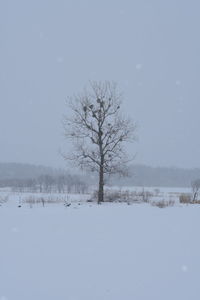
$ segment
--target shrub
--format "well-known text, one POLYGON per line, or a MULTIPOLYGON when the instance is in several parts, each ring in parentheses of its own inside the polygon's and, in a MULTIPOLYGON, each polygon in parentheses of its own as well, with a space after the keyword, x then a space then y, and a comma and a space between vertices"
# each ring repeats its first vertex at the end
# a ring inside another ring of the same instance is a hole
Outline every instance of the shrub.
POLYGON ((190 194, 181 194, 179 197, 179 202, 183 204, 193 203, 192 200, 192 198, 190 194))
POLYGON ((166 200, 162 200, 160 201, 155 201, 151 202, 152 207, 153 206, 156 206, 160 208, 170 207, 174 206, 175 202, 174 200, 164 201, 166 200))
MULTIPOLYGON (((148 203, 151 196, 152 198, 153 194, 148 191, 146 191, 142 190, 141 192, 131 191, 133 192, 126 190, 127 191, 115 190, 105 190, 104 195, 104 201, 107 202, 118 202, 122 203, 124 202, 129 204, 132 203, 148 203)), ((88 202, 96 201, 96 200, 98 196, 98 191, 95 191, 92 196, 91 199, 88 200, 88 202)))

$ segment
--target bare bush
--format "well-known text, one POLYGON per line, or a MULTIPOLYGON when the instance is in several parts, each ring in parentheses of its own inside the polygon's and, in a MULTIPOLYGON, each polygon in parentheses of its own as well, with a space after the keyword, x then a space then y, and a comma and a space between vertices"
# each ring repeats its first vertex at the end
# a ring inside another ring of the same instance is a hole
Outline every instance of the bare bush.
POLYGON ((192 195, 188 194, 181 194, 179 197, 179 202, 183 204, 200 204, 200 200, 193 200, 194 198, 192 195))
POLYGON ((170 207, 174 206, 175 202, 174 200, 169 200, 167 201, 163 199, 164 200, 156 201, 151 202, 152 207, 153 206, 156 206, 160 208, 163 208, 170 207))
POLYGON ((153 195, 154 194, 148 191, 146 191, 145 192, 144 187, 142 191, 137 193, 137 197, 138 196, 142 198, 142 202, 146 203, 150 203, 149 202, 150 199, 153 195))
MULTIPOLYGON (((125 190, 127 191, 118 190, 112 191, 114 190, 105 190, 104 195, 104 201, 107 202, 108 202, 129 203, 127 204, 136 203, 148 203, 150 198, 153 195, 149 192, 144 190, 140 192, 125 190)), ((98 191, 95 191, 92 196, 89 202, 94 201, 96 201, 98 198, 98 191)))
POLYGON ((200 204, 200 200, 196 200, 191 203, 193 204, 200 204))
POLYGON ((198 180, 195 180, 191 183, 193 195, 193 202, 197 201, 198 199, 199 194, 200 190, 200 179, 196 179, 198 180))
POLYGON ((179 202, 182 204, 187 204, 192 203, 192 198, 190 194, 181 194, 179 197, 179 202))

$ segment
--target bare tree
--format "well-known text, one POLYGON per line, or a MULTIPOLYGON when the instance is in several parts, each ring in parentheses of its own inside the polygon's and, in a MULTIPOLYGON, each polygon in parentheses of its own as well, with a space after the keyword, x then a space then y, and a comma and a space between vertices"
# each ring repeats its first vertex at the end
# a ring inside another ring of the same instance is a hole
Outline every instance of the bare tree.
POLYGON ((56 185, 57 189, 58 192, 61 193, 63 192, 64 194, 66 181, 66 176, 63 174, 61 174, 57 176, 55 180, 56 185))
POLYGON ((200 179, 195 179, 197 180, 192 181, 191 186, 192 186, 193 196, 193 202, 195 202, 197 200, 199 192, 200 192, 200 179))
POLYGON ((81 94, 71 97, 67 103, 71 109, 72 113, 71 116, 64 116, 64 128, 66 137, 72 140, 74 147, 73 154, 65 156, 65 158, 73 160, 79 167, 88 169, 91 171, 97 171, 99 175, 98 203, 104 202, 104 175, 122 172, 124 174, 126 167, 126 163, 130 160, 126 154, 123 146, 124 142, 135 140, 135 132, 136 126, 130 119, 123 117, 120 112, 121 104, 121 93, 118 92, 116 84, 106 81, 104 82, 90 82, 89 90, 85 89, 81 94))

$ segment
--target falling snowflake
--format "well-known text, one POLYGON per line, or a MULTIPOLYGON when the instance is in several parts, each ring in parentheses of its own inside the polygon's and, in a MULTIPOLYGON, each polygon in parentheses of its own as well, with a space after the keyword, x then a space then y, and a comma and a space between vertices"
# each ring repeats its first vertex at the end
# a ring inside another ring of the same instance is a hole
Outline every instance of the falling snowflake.
POLYGON ((43 40, 44 38, 44 33, 42 32, 40 32, 39 35, 40 40, 43 40))
MULTIPOLYGON (((18 231, 20 230, 16 227, 13 227, 11 230, 11 232, 16 233, 20 232, 18 231)), ((0 298, 0 300, 1 300, 1 299, 0 298)))
POLYGON ((186 273, 188 271, 188 267, 186 265, 182 265, 181 269, 182 271, 182 272, 186 273))
POLYGON ((136 64, 136 70, 138 70, 138 71, 142 69, 142 64, 136 64))
POLYGON ((177 85, 175 86, 180 86, 181 85, 181 81, 180 80, 176 80, 175 84, 177 85))
POLYGON ((61 63, 60 64, 64 62, 64 58, 60 56, 56 58, 57 63, 61 63))

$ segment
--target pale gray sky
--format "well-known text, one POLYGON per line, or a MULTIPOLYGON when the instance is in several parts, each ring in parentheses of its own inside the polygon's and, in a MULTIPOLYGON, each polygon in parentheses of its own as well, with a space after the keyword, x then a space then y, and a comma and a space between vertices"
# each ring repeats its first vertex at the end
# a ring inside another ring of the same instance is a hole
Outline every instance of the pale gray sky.
POLYGON ((200 20, 199 16, 200 4, 199 0, 170 0, 166 1, 156 0, 44 0, 0 0, 0 162, 25 162, 58 166, 64 164, 58 153, 59 149, 64 147, 61 122, 62 114, 66 111, 65 102, 66 97, 81 90, 89 80, 116 80, 124 94, 125 111, 139 124, 139 143, 129 146, 129 151, 137 152, 136 162, 157 166, 200 167, 200 160, 199 156, 200 142, 199 134, 200 124, 199 112, 200 108, 200 43, 199 36, 200 20))

